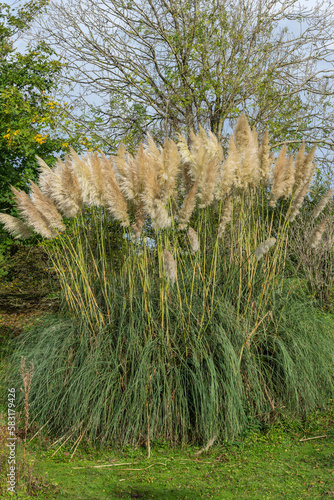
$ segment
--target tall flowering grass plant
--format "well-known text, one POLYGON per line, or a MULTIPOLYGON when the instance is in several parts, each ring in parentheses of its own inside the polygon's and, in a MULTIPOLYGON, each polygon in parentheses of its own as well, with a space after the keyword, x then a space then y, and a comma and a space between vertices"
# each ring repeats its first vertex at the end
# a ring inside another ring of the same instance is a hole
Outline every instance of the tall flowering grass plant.
MULTIPOLYGON (((92 153, 80 158, 75 152, 51 169, 40 158, 39 184, 32 184, 30 195, 14 190, 22 220, 3 214, 0 219, 15 237, 28 238, 33 231, 41 234, 61 283, 63 299, 63 314, 44 326, 33 329, 21 339, 16 353, 33 362, 35 369, 31 390, 32 410, 36 419, 65 437, 75 434, 104 442, 148 443, 159 437, 174 442, 207 442, 213 439, 229 439, 241 432, 253 418, 269 419, 284 408, 304 413, 319 405, 325 405, 333 391, 333 324, 327 316, 320 316, 311 303, 292 287, 291 269, 286 270, 291 230, 306 197, 314 174, 313 150, 307 153, 303 144, 295 158, 288 154, 285 145, 276 157, 270 152, 268 132, 260 140, 243 115, 238 120, 226 154, 215 136, 201 128, 187 139, 180 135, 177 144, 168 138, 160 149, 150 135, 134 157, 121 145, 114 158, 92 153), (119 237, 116 245, 112 232, 116 224, 119 237)), ((327 193, 317 209, 317 222, 308 242, 311 251, 317 251, 326 230, 326 217, 322 214, 333 193, 327 193)))

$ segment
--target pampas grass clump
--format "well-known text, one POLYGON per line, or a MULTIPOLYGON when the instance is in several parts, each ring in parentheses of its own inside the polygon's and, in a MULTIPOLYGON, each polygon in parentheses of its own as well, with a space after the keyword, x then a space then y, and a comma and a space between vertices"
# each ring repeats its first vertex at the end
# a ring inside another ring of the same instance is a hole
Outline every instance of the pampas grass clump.
MULTIPOLYGON (((121 143, 116 156, 90 154, 80 158, 74 151, 51 170, 41 159, 39 187, 33 183, 30 195, 14 190, 22 220, 18 222, 0 215, 0 220, 16 235, 26 236, 31 229, 49 240, 46 246, 62 286, 63 306, 59 318, 26 334, 17 349, 17 356, 23 355, 36 366, 31 390, 32 412, 41 425, 50 420, 51 429, 58 434, 84 436, 104 442, 139 443, 162 437, 176 443, 232 438, 243 430, 249 418, 260 414, 264 420, 285 406, 296 412, 305 412, 325 403, 333 393, 332 381, 334 342, 329 333, 333 326, 299 297, 285 268, 293 222, 300 212, 314 174, 313 150, 306 155, 303 144, 294 160, 284 145, 275 162, 270 152, 268 132, 263 135, 260 145, 256 131, 250 129, 243 114, 238 121, 225 156, 217 138, 203 129, 190 135, 190 144, 180 135, 178 145, 169 139, 159 148, 150 136, 133 157, 121 143), (111 243, 110 220, 118 225, 121 236, 116 254, 111 243), (63 218, 67 220, 68 231, 63 232, 63 218)), ((312 235, 310 245, 315 252, 325 230, 325 223, 320 222, 312 235)), ((315 212, 320 214, 333 194, 327 193, 315 212)))

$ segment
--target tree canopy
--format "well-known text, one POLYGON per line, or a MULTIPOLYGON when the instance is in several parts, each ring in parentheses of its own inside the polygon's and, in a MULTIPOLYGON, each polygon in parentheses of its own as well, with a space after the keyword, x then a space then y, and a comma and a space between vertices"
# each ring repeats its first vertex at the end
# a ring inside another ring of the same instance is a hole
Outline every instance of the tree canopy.
POLYGON ((333 12, 328 2, 321 2, 314 8, 300 7, 296 0, 258 0, 250 2, 246 0, 133 0, 58 0, 51 3, 47 15, 41 20, 42 32, 65 58, 71 69, 68 80, 76 83, 81 101, 93 102, 100 121, 96 128, 109 134, 106 139, 119 140, 129 135, 139 140, 148 131, 161 138, 176 132, 187 132, 200 124, 216 133, 220 139, 225 140, 241 111, 246 111, 251 124, 269 128, 275 144, 287 142, 298 147, 304 139, 309 145, 318 144, 326 152, 333 152, 333 143, 330 137, 333 131, 333 72, 330 67, 334 52, 332 43, 334 26, 333 12))
POLYGON ((23 189, 28 179, 35 176, 36 166, 35 155, 37 154, 50 160, 55 151, 59 151, 66 146, 63 139, 51 133, 55 123, 53 111, 55 104, 50 95, 57 85, 57 81, 61 72, 61 62, 52 58, 53 52, 45 43, 41 42, 32 47, 28 47, 24 54, 14 48, 14 40, 26 30, 33 17, 45 2, 31 2, 23 8, 14 13, 7 4, 1 4, 0 23, 0 183, 1 187, 0 198, 1 210, 8 209, 11 205, 10 184, 23 189))
MULTIPOLYGON (((47 0, 29 1, 19 8, 11 7, 6 4, 0 3, 0 211, 14 215, 12 186, 27 191, 29 180, 35 180, 38 166, 36 159, 36 154, 52 165, 56 159, 56 155, 63 156, 71 145, 78 150, 90 147, 89 139, 83 134, 79 124, 73 124, 59 103, 56 96, 60 90, 61 75, 65 65, 45 41, 36 41, 28 43, 24 50, 19 50, 16 42, 21 42, 38 14, 42 13, 47 4, 47 0)), ((9 238, 2 233, 2 242, 10 243, 9 238)))

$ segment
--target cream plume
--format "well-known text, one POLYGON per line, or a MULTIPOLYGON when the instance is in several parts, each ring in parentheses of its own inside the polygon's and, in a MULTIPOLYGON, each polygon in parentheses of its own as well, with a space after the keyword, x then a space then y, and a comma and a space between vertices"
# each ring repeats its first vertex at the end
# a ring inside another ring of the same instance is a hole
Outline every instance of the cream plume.
POLYGON ((181 231, 186 228, 196 205, 196 196, 198 187, 198 183, 196 181, 189 192, 186 196, 183 202, 180 212, 178 216, 178 227, 181 231))
POLYGON ((284 186, 283 195, 286 199, 287 198, 291 195, 292 195, 293 190, 295 181, 295 176, 294 161, 292 155, 290 155, 288 159, 288 161, 285 172, 284 186))
POLYGON ((315 208, 312 215, 313 218, 316 219, 324 209, 328 203, 331 198, 333 194, 333 189, 329 189, 321 200, 315 208))
POLYGON ((311 183, 314 174, 315 166, 313 162, 314 160, 314 156, 316 149, 316 145, 314 145, 306 156, 305 158, 304 165, 304 178, 308 178, 311 183))
POLYGON ((324 232, 325 232, 327 224, 327 219, 324 219, 319 225, 315 227, 310 236, 309 242, 310 246, 310 247, 314 249, 318 247, 322 238, 324 232))
POLYGON ((259 261, 262 258, 276 242, 276 239, 272 237, 266 240, 258 246, 255 250, 255 255, 259 261))
POLYGON ((122 192, 127 200, 132 200, 137 204, 139 203, 144 191, 147 186, 147 178, 153 174, 156 176, 156 172, 152 166, 149 158, 145 153, 144 148, 142 143, 140 143, 136 156, 134 158, 131 154, 127 153, 127 161, 124 167, 124 173, 120 175, 119 185, 122 192))
POLYGON ((169 216, 165 206, 163 202, 159 199, 155 199, 153 203, 152 219, 153 227, 156 229, 165 229, 171 226, 172 221, 172 217, 169 216))
POLYGON ((70 148, 70 158, 66 155, 64 164, 59 158, 57 162, 57 166, 61 171, 61 182, 59 196, 63 205, 71 212, 74 211, 74 207, 68 208, 66 206, 66 202, 67 192, 71 193, 71 189, 68 189, 65 183, 68 182, 75 185, 75 192, 73 196, 70 196, 72 202, 70 205, 76 204, 80 208, 84 203, 89 205, 93 204, 91 196, 91 180, 92 174, 89 163, 86 158, 82 158, 75 152, 73 148, 70 148), (80 204, 77 199, 78 191, 80 189, 80 204), (75 176, 72 178, 74 172, 75 176), (63 194, 60 194, 62 190, 63 194))
POLYGON ((258 147, 248 123, 245 113, 242 113, 237 122, 234 132, 234 138, 237 149, 238 150, 240 166, 237 173, 238 180, 241 186, 245 188, 250 185, 254 187, 258 185, 260 181, 260 173, 259 154, 258 147))
MULTIPOLYGON (((142 194, 140 196, 140 200, 143 205, 145 212, 151 217, 154 228, 162 228, 169 227, 171 223, 171 220, 168 215, 165 205, 160 199, 161 189, 158 180, 158 172, 155 164, 151 161, 146 161, 146 176, 145 183, 142 194)), ((145 154, 142 149, 142 154, 145 154)))
MULTIPOLYGON (((83 197, 81 188, 79 185, 79 181, 77 176, 73 169, 73 163, 79 171, 81 167, 85 164, 72 149, 72 154, 74 158, 73 162, 66 156, 63 163, 58 157, 55 167, 51 170, 44 161, 37 157, 40 166, 39 187, 41 192, 54 203, 60 212, 67 217, 72 217, 82 210, 83 202, 83 197)), ((86 185, 86 197, 88 197, 88 191, 89 183, 87 180, 86 185)))
POLYGON ((203 127, 199 126, 199 131, 197 135, 192 131, 190 132, 191 146, 189 150, 184 137, 179 135, 180 141, 178 145, 183 165, 187 165, 187 170, 193 182, 198 182, 198 197, 200 200, 200 208, 204 208, 212 203, 214 198, 220 165, 222 158, 222 149, 219 144, 217 139, 211 132, 208 136, 203 127))
POLYGON ((171 254, 168 250, 164 249, 163 253, 164 263, 164 268, 167 278, 171 283, 173 285, 177 279, 177 265, 171 254))
POLYGON ((286 155, 287 147, 285 144, 279 154, 274 166, 273 173, 273 179, 272 186, 270 194, 271 199, 270 202, 270 206, 275 207, 278 199, 284 194, 286 173, 287 161, 286 155))
POLYGON ((310 184, 312 181, 315 169, 315 166, 313 162, 315 149, 315 145, 304 158, 304 153, 305 147, 304 143, 303 143, 297 155, 295 163, 295 192, 293 202, 290 210, 288 214, 290 222, 293 222, 295 218, 298 214, 300 208, 309 189, 310 184))
POLYGON ((161 152, 155 144, 152 137, 148 134, 148 145, 145 151, 145 153, 152 162, 152 166, 155 172, 160 189, 159 199, 165 204, 169 198, 174 195, 176 187, 176 180, 180 165, 181 160, 177 146, 171 139, 166 139, 161 152))
POLYGON ((259 149, 260 173, 260 179, 261 185, 265 187, 268 186, 269 181, 272 162, 272 157, 271 159, 270 154, 269 135, 268 130, 266 130, 262 138, 261 145, 259 149))
POLYGON ((191 165, 195 163, 195 160, 190 151, 188 147, 187 141, 183 135, 179 134, 178 135, 178 144, 177 144, 182 163, 185 163, 191 165))
POLYGON ((305 179, 304 165, 305 159, 305 143, 303 142, 300 147, 295 159, 295 191, 299 186, 304 183, 305 179))
POLYGON ((61 231, 65 231, 66 229, 65 225, 63 224, 62 217, 55 206, 50 199, 49 199, 44 195, 36 184, 32 182, 31 185, 31 197, 32 201, 35 206, 47 219, 50 225, 55 228, 61 231))
POLYGON ((309 189, 309 180, 308 180, 304 183, 306 184, 301 185, 295 193, 291 208, 287 214, 289 222, 293 222, 298 214, 301 207, 303 203, 305 197, 309 189))
POLYGON ((225 230, 226 226, 231 220, 232 211, 233 205, 231 196, 229 196, 225 202, 224 209, 223 209, 220 221, 218 228, 218 238, 221 238, 225 230))
POLYGON ((126 177, 127 164, 126 159, 126 149, 123 143, 122 141, 117 151, 117 156, 113 158, 118 173, 120 177, 126 177))
POLYGON ((91 206, 105 206, 105 198, 104 193, 105 189, 105 185, 103 169, 103 165, 106 159, 104 156, 104 161, 99 157, 97 153, 88 153, 86 157, 86 161, 89 171, 89 181, 90 187, 88 204, 91 206))
POLYGON ((13 186, 12 190, 15 196, 18 208, 28 226, 29 226, 44 237, 47 238, 51 238, 57 235, 58 231, 52 228, 47 218, 36 208, 31 199, 25 192, 16 190, 13 186))
POLYGON ((53 173, 51 169, 46 163, 45 161, 36 155, 36 159, 38 163, 39 167, 38 166, 39 176, 39 185, 42 192, 44 194, 49 197, 53 196, 52 195, 52 183, 51 181, 53 173))
POLYGON ((121 191, 116 178, 116 174, 112 164, 106 157, 105 155, 102 155, 101 162, 101 175, 104 179, 104 183, 102 199, 103 203, 111 214, 120 222, 122 227, 128 227, 130 224, 127 208, 127 203, 121 191))
POLYGON ((0 220, 4 225, 6 230, 16 239, 20 238, 22 239, 26 239, 32 236, 32 232, 29 227, 25 224, 19 219, 8 214, 4 214, 0 213, 0 220))
POLYGON ((188 231, 188 235, 190 242, 191 249, 193 253, 196 253, 199 249, 199 243, 198 236, 196 232, 193 228, 189 227, 188 231))
POLYGON ((217 183, 216 198, 220 199, 231 191, 233 185, 240 188, 240 184, 237 180, 236 176, 236 172, 241 170, 240 160, 238 152, 233 136, 230 136, 229 146, 226 159, 220 171, 220 175, 217 183))
POLYGON ((297 154, 295 162, 295 190, 296 190, 307 181, 311 183, 314 174, 315 166, 313 162, 314 158, 314 154, 317 146, 313 146, 312 148, 306 156, 304 156, 305 148, 305 144, 303 143, 300 148, 297 154))
POLYGON ((134 240, 138 239, 141 235, 143 226, 144 226, 145 222, 145 215, 142 208, 142 204, 140 204, 137 209, 135 216, 135 221, 131 226, 133 232, 132 237, 131 235, 133 241, 134 240))
POLYGON ((200 126, 200 135, 202 143, 202 147, 204 148, 204 156, 203 161, 205 165, 202 172, 202 175, 199 179, 199 187, 201 204, 199 206, 200 208, 204 208, 210 205, 214 199, 217 186, 217 183, 223 159, 223 150, 216 136, 210 131, 207 134, 204 129, 200 126))

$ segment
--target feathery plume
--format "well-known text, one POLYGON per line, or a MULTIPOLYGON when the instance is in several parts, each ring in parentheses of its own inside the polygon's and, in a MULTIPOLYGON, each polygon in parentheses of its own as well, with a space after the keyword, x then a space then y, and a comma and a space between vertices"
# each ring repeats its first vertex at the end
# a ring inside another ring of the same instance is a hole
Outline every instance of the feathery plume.
POLYGON ((187 169, 183 168, 183 174, 189 174, 193 182, 198 182, 198 197, 200 200, 200 209, 210 205, 214 199, 218 175, 223 152, 218 140, 211 132, 208 136, 203 127, 199 126, 199 131, 197 135, 192 131, 190 133, 191 144, 190 151, 183 136, 179 136, 180 140, 178 145, 183 165, 187 164, 187 169))
POLYGON ((162 156, 165 173, 161 175, 161 179, 165 182, 162 186, 162 200, 165 201, 175 192, 176 187, 176 183, 177 177, 179 173, 181 164, 181 160, 176 143, 170 139, 166 139, 162 152, 162 156), (166 175, 168 177, 166 179, 162 176, 166 175))
POLYGON ((284 197, 287 198, 291 195, 292 195, 295 179, 294 162, 293 157, 291 154, 288 159, 288 162, 285 171, 284 187, 283 194, 284 197))
POLYGON ((120 180, 120 187, 127 199, 132 200, 139 206, 143 207, 146 213, 151 217, 154 228, 166 228, 171 226, 172 219, 168 214, 165 205, 170 195, 172 195, 176 184, 176 175, 179 162, 179 155, 175 144, 171 141, 165 142, 165 147, 163 151, 159 151, 152 138, 148 136, 148 146, 145 150, 142 143, 135 158, 128 155, 128 161, 124 178, 120 180))
POLYGON ((133 200, 137 205, 139 202, 145 189, 148 188, 147 181, 153 174, 158 188, 157 179, 157 173, 151 163, 150 159, 145 152, 142 142, 140 144, 135 158, 127 152, 127 161, 124 178, 121 175, 119 183, 120 188, 127 200, 133 200))
POLYGON ((31 199, 25 192, 16 190, 12 185, 12 190, 15 196, 18 208, 28 226, 32 227, 35 231, 41 235, 46 238, 51 238, 57 235, 58 231, 51 227, 46 217, 36 208, 31 199))
POLYGON ((199 249, 199 243, 198 236, 196 232, 193 228, 189 227, 188 231, 188 235, 190 242, 191 249, 193 253, 196 253, 199 249))
POLYGON ((59 181, 56 176, 57 181, 53 193, 56 203, 60 211, 67 217, 73 217, 80 213, 84 204, 84 194, 81 182, 75 171, 73 171, 67 161, 60 170, 59 181))
POLYGON ((39 176, 39 185, 42 192, 44 194, 49 197, 51 197, 50 196, 52 192, 52 185, 51 181, 53 173, 51 169, 46 163, 46 162, 36 155, 36 159, 38 163, 39 167, 38 166, 39 176))
POLYGON ((324 209, 328 203, 331 198, 333 194, 333 189, 329 189, 321 200, 315 208, 312 215, 313 219, 316 219, 324 209))
POLYGON ((31 185, 31 197, 32 201, 35 206, 47 219, 50 225, 56 229, 61 231, 65 231, 66 227, 63 223, 61 215, 55 206, 49 198, 44 195, 36 184, 32 182, 31 185))
POLYGON ((242 187, 245 188, 249 185, 256 187, 260 181, 260 171, 259 154, 257 142, 254 140, 254 136, 249 126, 245 113, 243 113, 239 118, 234 131, 234 138, 239 155, 239 159, 241 168, 238 169, 238 180, 242 187))
POLYGON ((196 196, 198 187, 198 183, 196 181, 189 192, 186 196, 183 202, 180 212, 178 216, 178 227, 181 231, 186 228, 194 209, 196 205, 196 196))
POLYGON ((309 152, 304 158, 305 144, 303 143, 297 155, 295 163, 295 188, 296 190, 307 181, 310 184, 312 180, 316 166, 313 164, 315 149, 316 151, 316 146, 313 146, 309 152))
POLYGON ((260 174, 260 181, 262 186, 266 187, 269 182, 272 160, 270 156, 269 133, 267 129, 262 138, 261 145, 259 149, 260 174))
POLYGON ((233 205, 231 196, 229 196, 226 201, 224 207, 220 221, 218 228, 218 238, 221 238, 225 230, 227 224, 231 221, 231 217, 233 205))
POLYGON ((106 207, 111 214, 120 222, 121 226, 126 227, 130 225, 129 217, 127 209, 127 203, 121 191, 118 183, 116 179, 116 174, 112 164, 104 155, 102 155, 101 174, 104 180, 103 195, 103 202, 106 207))
POLYGON ((89 170, 89 180, 90 184, 89 201, 89 206, 105 206, 105 197, 104 199, 105 184, 103 172, 103 162, 97 153, 88 153, 85 160, 86 160, 89 170))
POLYGON ((191 165, 195 163, 195 160, 190 151, 188 147, 187 141, 183 135, 179 134, 178 135, 178 144, 177 144, 182 163, 191 165))
POLYGON ((284 194, 285 184, 286 171, 287 161, 286 155, 287 147, 288 146, 284 145, 280 152, 274 167, 273 174, 273 179, 271 191, 271 195, 270 206, 275 207, 278 199, 284 194))
POLYGON ((214 200, 217 184, 217 182, 223 158, 223 150, 216 136, 211 132, 206 133, 203 127, 199 127, 199 135, 201 139, 201 146, 203 149, 203 168, 199 180, 199 196, 201 201, 200 208, 204 208, 210 205, 214 200))
POLYGON ((254 143, 258 148, 259 143, 258 138, 258 132, 256 130, 255 126, 253 126, 252 130, 251 130, 253 138, 254 143))
POLYGON ((126 149, 123 143, 122 141, 117 151, 117 156, 113 158, 118 174, 122 177, 126 177, 127 164, 126 157, 126 149))
POLYGON ((306 178, 310 179, 310 183, 314 174, 315 166, 313 162, 314 160, 314 156, 316 149, 316 145, 314 145, 306 156, 305 159, 303 169, 304 167, 304 178, 306 178))
POLYGON ((303 142, 300 147, 295 159, 295 190, 297 190, 300 185, 304 183, 305 179, 303 165, 304 167, 305 157, 305 143, 303 142))
MULTIPOLYGON (((40 166, 39 187, 41 192, 54 203, 60 212, 67 217, 72 217, 82 210, 83 202, 83 197, 78 178, 74 170, 73 163, 79 171, 83 163, 74 150, 71 150, 74 160, 73 162, 66 155, 64 163, 58 158, 54 168, 50 169, 43 160, 37 158, 40 166)), ((86 192, 86 198, 88 195, 88 182, 87 180, 86 192)))
POLYGON ((16 239, 20 238, 22 239, 26 239, 32 236, 32 232, 29 227, 25 224, 19 219, 8 214, 4 214, 0 213, 0 220, 4 225, 6 230, 16 239))
POLYGON ((258 246, 255 250, 255 255, 259 261, 262 258, 276 242, 276 239, 272 237, 266 240, 258 246))
POLYGON ((165 206, 163 202, 159 199, 155 199, 153 202, 153 210, 151 214, 153 226, 156 229, 165 229, 171 226, 172 221, 172 217, 169 216, 165 206))
POLYGON ((204 208, 208 206, 213 202, 217 183, 218 176, 217 159, 215 158, 211 158, 207 161, 205 169, 203 169, 203 174, 200 179, 199 186, 199 195, 201 202, 199 205, 199 208, 204 208))
POLYGON ((207 137, 208 144, 212 152, 212 155, 216 157, 220 163, 222 163, 224 155, 222 146, 216 135, 211 131, 209 129, 208 134, 208 139, 207 137))
POLYGON ((221 169, 217 185, 216 196, 217 199, 221 199, 225 195, 229 194, 231 190, 233 185, 240 187, 240 184, 237 184, 236 171, 240 171, 241 168, 238 151, 233 137, 232 135, 229 142, 229 146, 226 159, 221 169))
POLYGON ((246 149, 247 150, 252 133, 247 120, 245 113, 243 112, 240 116, 235 127, 234 132, 234 137, 236 145, 240 154, 245 154, 246 149))
POLYGON ((145 151, 145 153, 152 162, 152 168, 156 171, 157 182, 160 188, 159 198, 164 204, 175 193, 176 181, 181 159, 178 150, 177 145, 170 139, 166 139, 161 152, 155 144, 152 137, 148 134, 148 145, 145 151))
POLYGON ((324 219, 319 225, 315 227, 310 236, 309 243, 310 247, 314 249, 318 247, 320 243, 322 237, 327 225, 327 219, 324 219))
MULTIPOLYGON (((59 187, 60 191, 56 193, 61 200, 63 206, 66 207, 66 199, 67 195, 66 191, 70 192, 70 189, 67 189, 66 181, 71 183, 73 182, 71 178, 73 173, 75 173, 80 191, 80 197, 82 200, 82 204, 92 205, 93 203, 91 197, 91 184, 92 172, 87 158, 82 158, 75 152, 73 148, 70 148, 70 158, 66 155, 64 164, 59 158, 57 161, 57 166, 60 170, 60 177, 61 179, 59 187)), ((73 200, 76 198, 72 197, 70 198, 73 200)))
POLYGON ((131 226, 133 233, 131 237, 133 241, 139 238, 142 232, 142 229, 145 223, 145 215, 142 208, 142 204, 140 204, 137 209, 135 216, 135 221, 131 226))
POLYGON ((177 265, 171 254, 168 250, 164 249, 163 253, 164 263, 164 268, 167 278, 171 283, 173 285, 175 282, 177 278, 177 265))
POLYGON ((158 180, 158 175, 156 167, 155 169, 153 163, 149 162, 148 161, 146 169, 147 173, 144 187, 142 192, 140 196, 140 200, 143 205, 145 211, 151 218, 154 226, 158 227, 159 225, 157 219, 163 218, 165 223, 168 219, 168 214, 166 210, 165 205, 160 199, 161 191, 158 180))
POLYGON ((305 197, 309 189, 309 180, 307 180, 304 184, 300 186, 296 192, 292 203, 291 208, 287 214, 289 222, 293 222, 298 214, 301 207, 303 203, 305 197))

